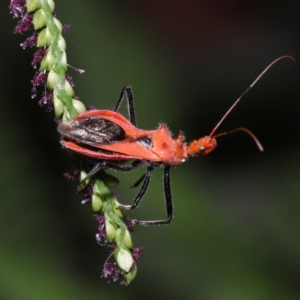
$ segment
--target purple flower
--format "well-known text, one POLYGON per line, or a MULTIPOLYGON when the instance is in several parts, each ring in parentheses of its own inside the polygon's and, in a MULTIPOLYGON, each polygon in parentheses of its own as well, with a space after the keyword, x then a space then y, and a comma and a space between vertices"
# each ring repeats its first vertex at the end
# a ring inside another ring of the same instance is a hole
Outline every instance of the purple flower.
POLYGON ((26 47, 34 48, 32 47, 36 46, 38 36, 38 32, 34 32, 34 34, 30 37, 26 39, 22 44, 21 42, 21 47, 24 49, 28 48, 26 47))
POLYGON ((25 0, 11 0, 11 2, 9 6, 10 13, 13 15, 13 18, 19 18, 23 16, 25 12, 25 0))
POLYGON ((47 49, 45 48, 41 48, 37 50, 34 54, 33 59, 31 63, 34 68, 36 68, 36 65, 42 60, 45 55, 47 51, 47 49))
POLYGON ((26 13, 17 25, 14 30, 14 33, 17 34, 22 34, 30 29, 32 22, 33 14, 31 13, 26 13))

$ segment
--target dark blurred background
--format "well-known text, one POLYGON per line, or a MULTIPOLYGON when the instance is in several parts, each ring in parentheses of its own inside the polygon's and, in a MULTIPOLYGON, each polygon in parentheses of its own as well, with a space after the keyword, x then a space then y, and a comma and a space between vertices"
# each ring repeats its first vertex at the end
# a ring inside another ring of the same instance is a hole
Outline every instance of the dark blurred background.
MULTIPOLYGON (((8 1, 0 1, 1 26, 1 108, 0 229, 0 298, 12 300, 39 299, 188 299, 221 300, 300 299, 300 128, 299 119, 300 113, 299 64, 287 59, 277 62, 243 99, 222 125, 218 132, 244 126, 253 131, 263 144, 266 152, 260 153, 251 139, 244 132, 220 138, 216 150, 206 157, 192 160, 171 170, 175 215, 174 222, 169 226, 149 228, 137 227, 134 236, 135 245, 144 245, 144 252, 138 263, 138 277, 128 288, 108 283, 98 277, 108 254, 108 250, 97 245, 94 239, 96 228, 89 206, 81 206, 75 183, 66 181, 61 174, 73 168, 71 155, 61 148, 53 116, 37 105, 37 99, 30 98, 31 82, 34 71, 31 66, 32 49, 22 50, 19 45, 29 35, 19 36, 11 34, 17 21, 8 14, 8 1)), ((299 24, 300 20, 300 1, 166 1, 104 1, 80 0, 76 1, 56 1, 57 18, 72 25, 66 36, 68 61, 71 65, 87 70, 83 76, 70 70, 76 84, 75 93, 88 105, 109 109, 113 107, 122 87, 129 84, 134 90, 138 127, 146 129, 156 128, 159 122, 165 121, 175 136, 183 129, 187 142, 208 134, 233 102, 271 61, 282 55, 289 54, 300 60, 299 24)), ((128 215, 141 219, 157 219, 165 216, 162 187, 162 170, 155 170, 150 189, 141 206, 128 215)), ((144 171, 138 170, 129 174, 115 173, 122 183, 115 190, 123 203, 130 203, 137 192, 128 188, 144 171)))

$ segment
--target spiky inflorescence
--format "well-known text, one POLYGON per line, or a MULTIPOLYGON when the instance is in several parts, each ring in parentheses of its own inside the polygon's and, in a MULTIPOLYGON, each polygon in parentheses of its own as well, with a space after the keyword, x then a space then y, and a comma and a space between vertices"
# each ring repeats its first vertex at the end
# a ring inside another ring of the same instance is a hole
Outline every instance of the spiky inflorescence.
MULTIPOLYGON (((46 108, 48 112, 53 111, 57 120, 66 120, 75 117, 86 110, 84 105, 75 94, 73 89, 74 85, 72 77, 66 73, 67 69, 66 43, 62 35, 71 26, 62 24, 54 15, 55 0, 11 0, 9 8, 13 18, 21 18, 13 33, 23 34, 31 29, 35 32, 21 44, 22 49, 37 47, 31 63, 36 70, 32 82, 31 98, 35 98, 40 94, 39 105, 46 108)), ((70 174, 63 174, 69 179, 79 178, 80 182, 79 190, 82 194, 84 199, 82 203, 90 203, 97 221, 98 231, 96 235, 96 241, 101 245, 107 245, 115 258, 117 263, 105 263, 101 276, 111 281, 115 281, 123 277, 121 283, 126 285, 130 283, 136 275, 137 270, 135 261, 139 258, 142 248, 140 247, 134 248, 131 239, 132 227, 126 225, 127 220, 116 199, 106 187, 116 185, 119 181, 111 175, 106 174, 104 170, 93 176, 93 180, 85 179, 91 167, 88 163, 79 159, 80 168, 70 174)), ((83 70, 77 69, 80 74, 83 70)))

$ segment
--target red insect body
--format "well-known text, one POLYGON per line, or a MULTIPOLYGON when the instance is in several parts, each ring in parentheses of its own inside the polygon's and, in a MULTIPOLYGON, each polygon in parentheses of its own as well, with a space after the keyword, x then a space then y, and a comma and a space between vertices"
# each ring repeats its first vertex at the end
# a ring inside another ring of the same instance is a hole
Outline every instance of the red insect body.
POLYGON ((87 149, 86 147, 72 141, 62 141, 62 144, 67 148, 83 155, 98 159, 107 160, 129 160, 133 159, 146 160, 154 162, 161 162, 170 165, 177 165, 185 161, 188 157, 195 156, 204 155, 212 151, 216 146, 216 141, 213 137, 207 136, 194 141, 188 146, 184 141, 183 133, 181 131, 177 138, 173 139, 170 134, 166 124, 160 124, 159 128, 155 130, 145 130, 139 129, 132 124, 123 116, 119 113, 107 110, 92 110, 84 113, 70 121, 61 123, 58 127, 58 131, 63 135, 68 132, 74 122, 79 122, 88 117, 94 117, 107 120, 121 127, 125 132, 125 137, 120 141, 113 142, 108 144, 97 143, 89 144, 100 151, 87 149), (144 143, 139 143, 143 138, 147 138, 152 141, 152 145, 147 147, 144 143), (101 150, 109 151, 113 153, 102 152, 101 150))
POLYGON ((99 161, 99 165, 90 173, 94 174, 100 168, 110 168, 122 171, 129 171, 140 166, 147 166, 147 170, 144 176, 142 177, 143 183, 141 190, 135 199, 132 205, 121 205, 126 209, 132 209, 138 206, 148 187, 151 175, 154 168, 161 166, 165 167, 164 180, 164 187, 167 210, 167 220, 143 221, 133 220, 142 225, 155 225, 166 224, 172 221, 173 215, 171 196, 169 170, 171 166, 181 164, 190 157, 196 157, 205 155, 211 152, 216 147, 217 143, 215 138, 238 130, 246 131, 256 142, 259 148, 263 150, 256 138, 248 129, 243 128, 239 128, 233 131, 214 135, 215 131, 240 100, 254 85, 263 74, 275 63, 279 60, 286 57, 293 59, 291 56, 282 56, 271 63, 256 79, 250 86, 234 103, 215 127, 209 136, 203 137, 188 144, 184 140, 183 132, 179 132, 178 138, 173 139, 165 123, 160 124, 156 130, 143 130, 136 127, 132 93, 130 87, 124 87, 122 91, 114 111, 106 110, 98 110, 88 111, 71 120, 60 123, 57 129, 63 138, 61 142, 63 146, 71 150, 84 156, 91 157, 99 161), (126 92, 129 109, 129 113, 130 121, 117 112, 125 92, 126 92), (125 162, 132 160, 134 161, 130 166, 123 166, 121 162, 125 162))
POLYGON ((88 111, 69 121, 63 122, 58 126, 58 131, 64 136, 66 132, 70 132, 71 129, 74 122, 78 121, 78 123, 88 117, 93 117, 109 121, 117 125, 124 130, 125 134, 124 138, 119 142, 117 141, 109 144, 95 143, 88 143, 96 148, 92 150, 84 146, 85 142, 83 139, 81 144, 71 141, 65 140, 61 141, 62 145, 69 149, 86 156, 103 160, 121 160, 142 159, 147 159, 157 161, 158 157, 146 148, 136 141, 152 136, 155 130, 142 130, 137 128, 122 115, 116 112, 108 110, 94 110, 92 111, 88 111), (104 152, 99 149, 108 150, 104 152), (113 145, 117 149, 113 150, 113 145), (106 152, 111 150, 113 152, 106 152))

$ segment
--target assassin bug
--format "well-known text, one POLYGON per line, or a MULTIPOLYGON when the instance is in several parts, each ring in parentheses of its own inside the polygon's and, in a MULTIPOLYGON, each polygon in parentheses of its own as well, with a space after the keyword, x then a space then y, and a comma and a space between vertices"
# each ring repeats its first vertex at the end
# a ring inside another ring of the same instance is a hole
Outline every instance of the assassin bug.
POLYGON ((160 124, 158 128, 154 130, 143 130, 136 127, 135 112, 131 87, 127 86, 123 88, 116 105, 113 110, 96 110, 88 111, 71 120, 62 122, 58 126, 58 131, 63 138, 61 144, 66 148, 87 157, 94 158, 97 162, 87 178, 91 177, 102 168, 108 168, 127 172, 141 166, 147 166, 145 174, 132 186, 136 187, 143 182, 142 187, 131 205, 120 205, 122 208, 130 210, 136 208, 145 194, 149 185, 152 171, 158 167, 164 167, 164 177, 163 181, 167 215, 167 219, 163 220, 153 220, 145 221, 133 220, 133 224, 148 225, 158 225, 167 224, 171 222, 173 218, 173 212, 172 199, 170 185, 170 167, 182 163, 191 157, 196 157, 205 155, 211 152, 217 145, 216 138, 239 130, 244 131, 250 135, 257 144, 260 150, 264 151, 259 142, 252 132, 245 128, 238 128, 232 131, 222 133, 214 135, 216 131, 224 120, 242 98, 256 83, 265 72, 274 64, 278 61, 284 58, 290 58, 294 60, 292 56, 283 56, 278 58, 268 65, 254 81, 241 95, 233 104, 217 124, 209 135, 193 141, 188 144, 184 141, 183 132, 179 132, 178 138, 173 139, 165 123, 160 124), (123 99, 125 93, 128 105, 129 120, 117 112, 123 99), (123 165, 123 162, 133 161, 128 165, 123 165))

